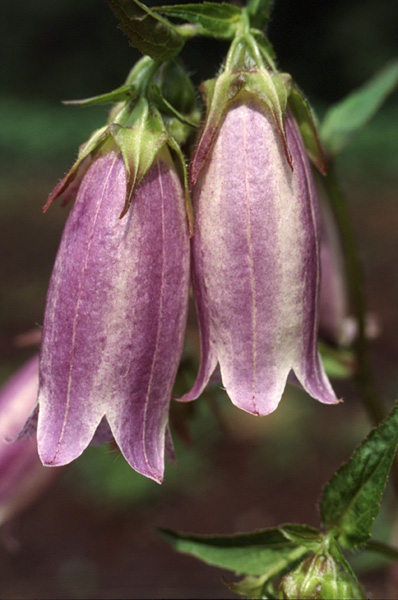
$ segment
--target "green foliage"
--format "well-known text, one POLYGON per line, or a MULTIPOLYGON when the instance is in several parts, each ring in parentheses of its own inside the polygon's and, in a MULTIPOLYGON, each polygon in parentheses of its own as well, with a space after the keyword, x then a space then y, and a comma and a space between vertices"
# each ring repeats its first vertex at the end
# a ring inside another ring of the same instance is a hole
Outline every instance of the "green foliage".
POLYGON ((166 60, 175 56, 180 52, 184 44, 184 39, 169 22, 156 14, 137 0, 108 0, 108 2, 120 22, 120 27, 128 37, 131 45, 139 49, 143 54, 148 55, 155 60, 166 60))
MULTIPOLYGON (((304 598, 365 598, 362 589, 341 548, 353 549, 367 542, 373 521, 379 510, 380 502, 398 443, 398 405, 378 428, 373 430, 355 452, 349 461, 343 465, 324 489, 321 504, 322 519, 326 529, 326 534, 308 525, 286 524, 276 528, 228 536, 209 536, 180 533, 161 529, 161 534, 177 551, 192 555, 211 565, 225 568, 245 576, 240 582, 227 584, 236 593, 252 598, 275 598, 275 582, 288 573, 281 581, 281 598, 295 598, 298 587, 308 590, 307 571, 310 565, 315 595, 299 595, 304 598), (313 565, 319 565, 319 572, 312 574, 313 565), (324 568, 328 567, 327 573, 323 573, 324 568)), ((368 543, 364 549, 375 550, 391 558, 396 558, 397 550, 379 543, 368 543)))
POLYGON ((265 577, 264 581, 284 572, 295 564, 318 545, 319 531, 307 525, 289 524, 279 528, 262 530, 252 533, 224 536, 210 536, 192 535, 175 532, 168 530, 160 530, 160 534, 178 551, 192 555, 212 565, 226 568, 240 574, 265 577))
POLYGON ((331 156, 336 156, 349 145, 353 138, 367 123, 374 115, 389 95, 398 87, 398 59, 387 66, 370 81, 328 110, 321 125, 320 134, 323 145, 331 156))
POLYGON ((368 540, 373 522, 378 513, 381 499, 387 480, 388 475, 398 444, 398 405, 380 426, 372 431, 365 440, 357 449, 349 461, 340 468, 330 482, 324 488, 320 506, 323 523, 328 530, 334 530, 338 541, 344 548, 352 549, 363 544, 368 540))
POLYGON ((196 34, 226 39, 232 39, 236 32, 237 24, 242 20, 241 9, 234 5, 225 3, 218 4, 209 2, 195 4, 188 4, 158 7, 153 10, 171 17, 174 17, 182 19, 197 26, 196 34))

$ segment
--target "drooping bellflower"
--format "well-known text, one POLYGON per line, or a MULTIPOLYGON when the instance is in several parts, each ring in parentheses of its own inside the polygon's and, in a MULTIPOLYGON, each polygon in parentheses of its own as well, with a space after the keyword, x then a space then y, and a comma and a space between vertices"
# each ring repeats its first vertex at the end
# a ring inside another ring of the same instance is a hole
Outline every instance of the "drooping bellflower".
MULTIPOLYGON (((273 110, 272 102, 281 103, 276 93, 268 99, 264 94, 264 88, 274 93, 276 88, 267 71, 259 72, 225 72, 206 90, 209 99, 208 116, 191 165, 195 225, 192 243, 193 265, 193 284, 201 336, 201 365, 195 384, 182 400, 191 400, 201 395, 218 363, 223 385, 234 404, 250 413, 262 415, 272 412, 278 405, 288 376, 291 371, 310 395, 324 403, 338 402, 323 369, 317 350, 318 311, 320 282, 320 247, 317 200, 308 159, 298 127, 290 111, 273 110)), ((279 89, 284 88, 279 78, 279 89)))
MULTIPOLYGON (((68 463, 81 454, 105 419, 117 444, 128 462, 137 471, 159 482, 163 475, 165 451, 171 447, 168 430, 168 413, 172 388, 181 356, 189 293, 189 239, 184 190, 169 149, 169 138, 159 113, 143 95, 129 112, 131 103, 121 107, 120 114, 128 116, 129 121, 114 123, 95 134, 80 154, 80 163, 90 157, 90 164, 79 164, 87 169, 78 188, 77 197, 65 227, 48 290, 40 360, 38 443, 40 457, 45 465, 54 466, 68 463)), ((50 200, 65 191, 78 168, 74 167, 51 195, 50 200)), ((153 63, 145 57, 142 62, 144 69, 153 69, 153 63)))
POLYGON ((50 283, 44 322, 40 369, 38 440, 39 452, 44 465, 58 465, 68 463, 79 455, 91 441, 97 427, 104 416, 121 451, 134 469, 156 480, 162 477, 171 391, 181 354, 187 311, 189 260, 189 245, 182 187, 168 150, 163 148, 138 187, 127 215, 119 219, 125 200, 126 179, 125 166, 120 152, 109 151, 96 157, 84 177, 64 231, 50 283))

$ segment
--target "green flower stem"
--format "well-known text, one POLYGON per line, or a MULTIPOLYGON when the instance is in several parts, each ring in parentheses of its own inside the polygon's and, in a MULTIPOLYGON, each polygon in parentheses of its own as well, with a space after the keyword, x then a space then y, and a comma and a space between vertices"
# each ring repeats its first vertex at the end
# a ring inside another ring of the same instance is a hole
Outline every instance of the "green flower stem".
POLYGON ((345 199, 337 178, 334 165, 329 165, 327 175, 324 180, 328 193, 329 200, 337 222, 341 237, 346 265, 347 283, 354 313, 358 326, 358 334, 354 344, 354 349, 357 360, 357 367, 355 377, 361 395, 361 399, 372 423, 376 425, 382 421, 385 415, 373 377, 369 357, 365 326, 366 307, 363 286, 363 277, 355 238, 345 199))
MULTIPOLYGON (((336 174, 334 164, 328 164, 328 173, 324 180, 331 206, 339 229, 344 252, 348 288, 353 310, 358 326, 358 334, 354 344, 354 348, 357 364, 356 372, 354 377, 360 394, 360 398, 372 424, 377 425, 382 421, 386 414, 373 377, 365 329, 366 307, 364 292, 362 271, 355 238, 346 202, 336 174)), ((393 481, 396 493, 398 497, 398 463, 395 459, 392 471, 393 481)))
POLYGON ((369 540, 364 547, 365 550, 376 552, 383 555, 387 558, 394 560, 398 560, 398 548, 393 547, 387 544, 373 540, 369 540))

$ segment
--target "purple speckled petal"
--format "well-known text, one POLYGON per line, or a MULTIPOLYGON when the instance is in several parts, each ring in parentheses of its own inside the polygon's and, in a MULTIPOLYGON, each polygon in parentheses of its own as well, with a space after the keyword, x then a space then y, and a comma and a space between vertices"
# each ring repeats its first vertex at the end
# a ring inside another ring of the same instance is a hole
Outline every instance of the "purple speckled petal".
POLYGON ((201 330, 202 366, 194 387, 183 399, 194 399, 204 389, 217 360, 220 365, 222 381, 233 403, 250 413, 262 415, 272 412, 279 403, 289 373, 292 368, 306 390, 321 402, 338 402, 320 364, 316 349, 317 305, 319 262, 317 219, 313 186, 304 149, 293 119, 288 115, 286 122, 286 132, 294 167, 293 173, 285 157, 282 141, 272 118, 248 101, 234 104, 226 115, 210 156, 193 191, 195 218, 195 232, 193 240, 193 260, 196 284, 194 288, 201 330))
POLYGON ((127 293, 131 303, 124 310, 120 307, 119 314, 128 326, 128 356, 126 361, 124 348, 114 348, 116 364, 124 364, 126 370, 124 374, 129 383, 122 391, 119 383, 107 411, 107 418, 118 444, 129 463, 138 471, 156 480, 161 480, 163 472, 166 430, 172 387, 180 359, 186 322, 189 291, 189 240, 182 188, 170 160, 157 160, 138 188, 130 211, 136 238, 134 246, 130 252, 130 260, 135 266, 129 278, 127 293))
POLYGON ((122 155, 111 152, 97 158, 86 173, 64 231, 49 288, 43 334, 39 396, 40 408, 38 430, 39 452, 44 464, 58 465, 70 462, 85 450, 104 414, 123 454, 134 469, 158 481, 162 479, 166 428, 171 391, 181 353, 188 304, 189 245, 182 187, 168 152, 163 149, 136 191, 131 208, 123 219, 118 219, 124 204, 126 179, 122 155))
MULTIPOLYGON (((196 252, 194 251, 192 255, 192 265, 191 274, 197 312, 199 326, 201 355, 201 362, 198 374, 193 387, 189 392, 177 400, 182 401, 189 401, 198 398, 204 390, 217 366, 217 357, 215 351, 216 342, 210 324, 210 319, 209 304, 207 296, 207 289, 202 277, 204 271, 203 264, 203 251, 196 252)), ((194 248, 201 248, 201 229, 195 225, 194 234, 194 248)))

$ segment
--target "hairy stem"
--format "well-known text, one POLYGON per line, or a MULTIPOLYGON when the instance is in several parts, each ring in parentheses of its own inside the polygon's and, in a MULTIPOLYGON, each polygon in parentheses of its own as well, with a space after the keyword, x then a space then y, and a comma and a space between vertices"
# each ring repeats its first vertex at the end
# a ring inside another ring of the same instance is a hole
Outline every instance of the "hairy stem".
POLYGON ((331 207, 337 222, 340 233, 344 253, 348 288, 354 314, 358 327, 358 334, 354 344, 354 349, 357 360, 357 367, 355 377, 362 401, 370 419, 375 426, 385 417, 385 412, 374 381, 370 361, 365 327, 366 305, 364 293, 362 271, 357 246, 344 196, 339 184, 334 167, 332 164, 328 170, 328 174, 324 181, 327 189, 331 207))
MULTIPOLYGON (((324 183, 328 193, 329 202, 334 214, 339 230, 344 253, 347 283, 353 311, 358 325, 358 334, 354 344, 354 351, 356 356, 357 368, 354 376, 362 403, 373 425, 378 425, 387 415, 375 383, 372 370, 366 334, 366 305, 363 282, 363 277, 358 250, 345 198, 337 177, 334 165, 329 165, 328 173, 324 180, 324 183)), ((398 462, 395 458, 392 470, 392 475, 395 492, 398 497, 398 462)))

